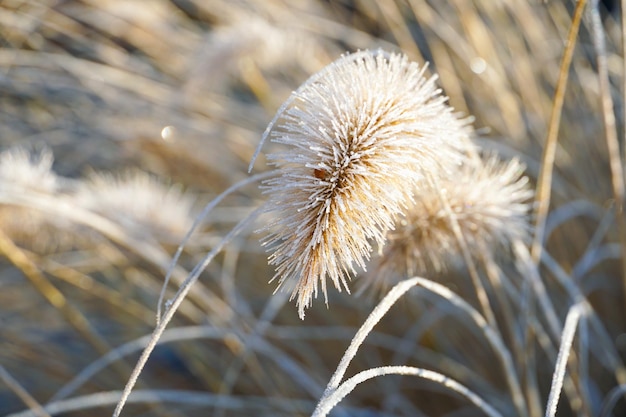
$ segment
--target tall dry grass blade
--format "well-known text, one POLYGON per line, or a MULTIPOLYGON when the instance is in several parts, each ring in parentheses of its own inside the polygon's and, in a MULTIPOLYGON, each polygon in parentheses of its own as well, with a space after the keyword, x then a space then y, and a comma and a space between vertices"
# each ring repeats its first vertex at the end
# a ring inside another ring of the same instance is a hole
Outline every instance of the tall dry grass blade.
POLYGON ((583 293, 573 284, 574 278, 565 271, 545 250, 542 255, 542 263, 553 275, 557 280, 567 291, 571 301, 575 303, 580 303, 584 302, 587 313, 586 317, 591 325, 594 332, 594 343, 590 347, 592 352, 596 352, 596 358, 600 360, 608 370, 612 371, 616 379, 620 385, 626 385, 626 368, 612 339, 612 337, 606 329, 599 316, 593 310, 586 300, 583 293))
MULTIPOLYGON (((259 318, 250 331, 244 332, 241 336, 242 340, 239 354, 223 374, 222 381, 219 392, 226 395, 231 394, 236 382, 248 360, 254 354, 256 344, 263 343, 263 337, 267 331, 271 326, 274 319, 278 314, 281 308, 287 303, 289 298, 286 292, 270 298, 259 318)), ((224 414, 219 409, 219 400, 214 407, 218 410, 214 417, 219 417, 224 414)), ((264 381, 258 381, 262 386, 264 381)))
POLYGON ((99 282, 90 276, 74 268, 67 266, 48 257, 42 257, 28 251, 24 251, 43 271, 73 286, 89 293, 89 295, 103 300, 116 309, 116 311, 124 312, 148 324, 153 322, 153 311, 136 300, 126 297, 116 289, 113 289, 99 282))
MULTIPOLYGON (((543 342, 545 351, 551 351, 561 333, 560 328, 560 321, 558 317, 554 302, 546 288, 537 266, 532 259, 527 247, 521 242, 514 242, 514 252, 520 264, 518 268, 526 275, 530 293, 529 299, 530 309, 524 314, 529 314, 534 311, 534 304, 538 302, 540 312, 546 320, 548 331, 543 331, 538 316, 535 323, 529 320, 525 329, 526 345, 524 361, 527 381, 532 381, 532 387, 537 386, 536 373, 536 354, 533 340, 539 339, 542 334, 548 339, 543 342)), ((576 377, 565 379, 565 388, 573 410, 580 410, 584 405, 580 399, 580 395, 574 382, 576 377)), ((577 297, 572 300, 577 303, 583 297, 577 297)), ((574 291, 571 283, 567 284, 570 290, 574 291)), ((542 250, 542 256, 547 253, 542 250)), ((574 355, 571 360, 576 360, 574 355)), ((535 388, 534 393, 539 393, 535 388)))
POLYGON ((553 338, 558 339, 560 332, 560 322, 555 308, 537 267, 527 247, 524 243, 518 241, 513 244, 514 251, 519 263, 519 268, 521 272, 525 274, 528 282, 535 296, 530 298, 532 300, 537 300, 541 308, 541 311, 547 321, 548 327, 553 338))
POLYGON ((311 397, 316 398, 323 394, 324 387, 311 374, 310 369, 303 366, 295 360, 285 354, 285 351, 272 345, 262 338, 259 338, 256 348, 258 352, 263 354, 264 358, 272 361, 285 372, 291 383, 296 383, 304 389, 311 397))
POLYGON ((392 35, 395 39, 398 45, 403 52, 407 54, 413 59, 420 59, 421 61, 425 61, 414 39, 410 28, 406 21, 405 15, 406 13, 400 9, 397 1, 393 0, 385 0, 376 2, 376 6, 379 10, 382 18, 386 23, 392 35))
MULTIPOLYGON (((507 63, 501 61, 501 54, 497 53, 496 45, 499 40, 493 38, 489 26, 483 13, 489 13, 489 2, 482 5, 462 0, 454 0, 449 2, 454 5, 463 31, 461 37, 467 40, 469 54, 472 59, 477 56, 483 57, 489 68, 489 72, 483 72, 483 76, 488 75, 487 89, 492 89, 493 93, 490 97, 497 103, 499 111, 499 117, 512 138, 518 139, 524 133, 525 127, 521 105, 512 88, 509 79, 510 71, 506 69, 507 63)), ((524 80, 530 84, 532 80, 524 80)))
POLYGON ((545 417, 555 417, 565 375, 567 364, 576 330, 580 318, 585 312, 584 305, 579 303, 572 306, 568 312, 563 329, 561 337, 561 342, 556 362, 550 391, 546 407, 545 417))
MULTIPOLYGON (((578 390, 582 404, 582 408, 584 415, 593 415, 592 408, 593 410, 592 395, 593 390, 592 378, 590 372, 589 358, 590 350, 589 323, 587 317, 585 320, 579 321, 579 333, 578 353, 577 358, 579 362, 577 372, 575 378, 578 382, 578 390)), ((586 316, 593 314, 593 311, 587 307, 587 302, 582 300, 581 305, 585 308, 586 316)))
MULTIPOLYGON (((621 29, 622 51, 622 57, 625 58, 622 62, 622 103, 626 103, 626 14, 626 13, 622 12, 626 10, 626 0, 620 0, 621 10, 621 29)), ((626 124, 626 105, 622 105, 623 109, 622 119, 626 124)), ((622 158, 623 161, 626 161, 626 144, 621 151, 623 151, 622 158)), ((623 134, 626 138, 626 129, 623 134)))
POLYGON ((544 230, 551 198, 552 178, 562 111, 569 73, 569 69, 572 61, 577 37, 586 3, 586 0, 578 0, 570 28, 559 71, 559 76, 554 96, 552 111, 543 153, 541 166, 537 185, 536 198, 534 238, 531 248, 532 259, 535 263, 539 262, 543 248, 544 230))

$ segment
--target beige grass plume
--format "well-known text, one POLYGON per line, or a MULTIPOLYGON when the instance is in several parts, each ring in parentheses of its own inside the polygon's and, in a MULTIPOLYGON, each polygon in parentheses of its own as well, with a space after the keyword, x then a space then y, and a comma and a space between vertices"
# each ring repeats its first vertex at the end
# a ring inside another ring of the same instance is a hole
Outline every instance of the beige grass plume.
POLYGON ((437 186, 424 184, 421 192, 405 215, 398 219, 395 229, 388 232, 386 245, 370 274, 364 279, 364 287, 372 286, 383 290, 395 280, 429 272, 440 272, 446 269, 447 265, 457 263, 462 260, 461 248, 453 229, 450 213, 454 216, 471 255, 478 258, 480 251, 492 251, 510 246, 511 241, 528 239, 530 228, 528 215, 533 194, 527 177, 523 176, 524 165, 515 159, 503 163, 493 154, 484 160, 469 160, 450 177, 439 181, 437 186))
POLYGON ((51 208, 68 197, 68 192, 71 188, 70 181, 57 175, 53 170, 54 155, 50 149, 44 147, 38 151, 27 147, 15 146, 0 152, 0 230, 18 245, 40 254, 45 254, 70 247, 76 242, 90 240, 83 234, 78 235, 76 225, 62 216, 54 215, 51 208))
POLYGON ((162 243, 177 244, 192 225, 194 216, 193 207, 195 197, 191 194, 184 191, 177 185, 170 186, 144 171, 127 171, 117 175, 106 173, 94 173, 80 185, 75 199, 80 206, 104 216, 124 227, 127 232, 142 238, 151 237, 162 243))
POLYGON ((37 192, 49 194, 54 194, 57 190, 59 179, 56 174, 52 171, 52 166, 54 158, 52 153, 48 148, 44 148, 38 153, 22 147, 14 147, 0 153, 0 189, 4 189, 10 187, 19 187, 25 192, 37 192))
POLYGON ((363 268, 372 251, 371 242, 383 246, 387 231, 393 228, 395 219, 412 201, 414 192, 420 187, 425 177, 446 172, 461 163, 469 146, 467 121, 456 117, 435 83, 435 77, 425 77, 425 68, 408 60, 406 56, 378 51, 364 51, 342 57, 312 77, 293 93, 277 114, 264 136, 283 146, 279 152, 268 155, 268 159, 278 170, 278 176, 265 183, 268 198, 267 208, 275 216, 265 230, 269 233, 264 242, 273 251, 268 260, 275 268, 279 286, 289 286, 293 293, 301 319, 321 288, 327 302, 327 278, 341 291, 342 287, 349 291, 347 281, 357 268, 363 268))

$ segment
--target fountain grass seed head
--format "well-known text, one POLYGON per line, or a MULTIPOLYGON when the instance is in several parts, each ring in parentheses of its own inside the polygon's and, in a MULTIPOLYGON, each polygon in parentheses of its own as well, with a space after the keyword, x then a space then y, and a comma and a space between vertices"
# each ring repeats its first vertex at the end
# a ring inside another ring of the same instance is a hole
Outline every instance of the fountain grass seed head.
POLYGON ((168 185, 157 178, 145 172, 138 171, 128 171, 115 175, 108 173, 94 173, 86 180, 82 182, 75 199, 81 207, 100 214, 124 227, 127 232, 142 238, 151 237, 162 243, 171 244, 177 244, 183 237, 193 223, 194 214, 193 209, 195 198, 191 193, 185 192, 179 185, 168 185))
POLYGON ((479 159, 469 160, 451 176, 439 180, 437 184, 424 184, 422 191, 408 210, 397 222, 395 228, 387 233, 387 243, 382 253, 376 261, 371 273, 364 278, 363 287, 384 290, 396 280, 425 273, 438 273, 462 259, 461 248, 453 229, 451 215, 455 218, 472 257, 479 257, 482 250, 491 252, 509 247, 514 240, 527 240, 530 232, 529 214, 533 193, 527 177, 523 176, 524 166, 516 159, 504 163, 494 155, 489 155, 483 162, 479 159))
POLYGON ((436 85, 435 78, 425 76, 425 67, 409 61, 406 56, 378 51, 364 51, 344 56, 307 80, 285 103, 266 132, 272 141, 282 145, 281 151, 268 155, 269 162, 277 168, 277 176, 265 182, 265 191, 269 196, 267 207, 275 216, 265 229, 268 234, 264 240, 272 252, 268 261, 275 266, 279 286, 289 286, 297 300, 299 315, 303 319, 305 308, 310 306, 320 287, 327 301, 327 278, 341 291, 342 287, 349 291, 347 281, 357 268, 363 268, 372 250, 371 241, 382 247, 387 232, 394 227, 395 218, 409 206, 427 176, 439 176, 459 165, 471 147, 467 120, 457 117, 436 85))

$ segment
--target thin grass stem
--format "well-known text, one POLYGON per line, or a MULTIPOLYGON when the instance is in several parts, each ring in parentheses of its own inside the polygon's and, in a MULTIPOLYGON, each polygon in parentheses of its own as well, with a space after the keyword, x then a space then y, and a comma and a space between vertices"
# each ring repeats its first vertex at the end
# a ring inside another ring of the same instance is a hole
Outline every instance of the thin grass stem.
POLYGON ((202 212, 197 216, 192 225, 183 238, 167 270, 162 288, 159 297, 157 305, 157 326, 161 320, 162 308, 166 290, 172 275, 185 246, 195 231, 213 209, 227 196, 237 190, 249 184, 269 178, 276 174, 273 170, 268 172, 257 174, 243 180, 233 185, 217 196, 203 208, 202 212))
POLYGON ((568 35, 559 70, 559 76, 554 96, 547 136, 544 147, 541 166, 536 190, 535 233, 531 249, 532 258, 535 263, 539 262, 543 245, 545 226, 551 198, 552 178, 557 145, 560 122, 569 73, 569 69, 572 61, 577 36, 587 0, 578 0, 568 35))
POLYGON ((555 367, 549 395, 546 408, 546 417, 554 417, 556 414, 558 403, 562 389, 568 360, 579 320, 584 311, 584 304, 578 303, 571 307, 566 318, 562 333, 560 346, 555 367))
POLYGON ((0 365, 0 378, 4 383, 17 397, 21 399, 24 404, 29 407, 30 410, 35 417, 50 417, 50 415, 28 391, 8 372, 4 366, 0 365))
MULTIPOLYGON (((68 397, 91 379, 99 372, 104 369, 112 363, 143 349, 148 345, 151 335, 147 335, 117 347, 87 366, 71 380, 63 386, 51 397, 50 401, 58 401, 68 397)), ((158 345, 179 341, 203 338, 222 338, 230 332, 228 330, 205 326, 188 326, 169 329, 164 331, 158 341, 158 345)))
POLYGON ((165 311, 161 320, 153 332, 150 341, 142 353, 122 393, 122 396, 113 413, 113 417, 119 417, 124 406, 141 372, 167 325, 172 318, 187 294, 200 275, 217 254, 222 250, 224 246, 253 221, 254 221, 262 209, 257 209, 234 227, 196 266, 182 284, 165 311))
POLYGON ((449 221, 467 267, 471 278, 476 295, 483 313, 489 324, 498 334, 499 332, 497 322, 488 296, 473 259, 470 253, 467 242, 463 235, 456 216, 453 212, 447 198, 443 192, 443 187, 439 186, 437 178, 432 179, 435 183, 435 189, 438 190, 439 198, 443 207, 446 212, 449 221))
POLYGON ((466 398, 483 411, 488 417, 503 417, 500 413, 475 393, 456 381, 440 373, 420 368, 404 366, 386 366, 366 370, 359 373, 347 380, 335 389, 325 394, 318 404, 311 417, 326 417, 330 411, 359 384, 373 378, 388 375, 410 375, 432 381, 445 387, 457 393, 466 398))
POLYGON ((612 412, 620 398, 626 395, 626 384, 620 384, 612 389, 609 393, 605 398, 602 404, 598 417, 610 417, 612 412))
POLYGON ((362 326, 356 333, 329 382, 325 391, 325 395, 337 389, 348 367, 364 340, 374 327, 401 296, 414 286, 419 286, 442 297, 453 305, 465 312, 478 327, 482 330, 484 335, 498 356, 504 368, 504 373, 515 405, 521 415, 528 415, 524 401, 521 388, 511 356, 504 343, 497 332, 493 330, 481 315, 468 303, 444 286, 424 278, 415 277, 401 282, 392 288, 370 314, 362 326))
MULTIPOLYGON (((219 396, 211 393, 200 393, 196 391, 174 390, 153 390, 136 390, 128 397, 127 402, 137 404, 156 404, 170 403, 197 407, 202 406, 207 407, 213 405, 219 396)), ((251 396, 230 396, 223 401, 222 406, 230 410, 247 410, 252 413, 262 410, 267 412, 271 411, 276 412, 281 411, 296 414, 302 413, 306 410, 311 408, 311 401, 302 399, 281 399, 251 396)), ((119 391, 110 391, 91 394, 54 402, 46 405, 45 410, 52 415, 59 415, 73 412, 105 407, 114 404, 119 401, 123 394, 119 391)), ((4 417, 40 417, 30 410, 5 415, 4 417)))

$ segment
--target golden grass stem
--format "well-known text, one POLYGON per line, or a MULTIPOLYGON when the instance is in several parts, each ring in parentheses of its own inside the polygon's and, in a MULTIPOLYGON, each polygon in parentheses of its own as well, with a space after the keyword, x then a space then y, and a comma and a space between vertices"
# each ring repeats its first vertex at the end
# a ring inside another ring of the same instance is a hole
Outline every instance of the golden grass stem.
POLYGON ((542 162, 539 174, 536 192, 535 227, 535 233, 531 248, 531 255, 534 262, 538 263, 541 257, 546 221, 550 203, 551 185, 560 123, 569 73, 569 69, 571 64, 584 9, 586 4, 586 0, 578 0, 570 28, 559 70, 559 76, 555 92, 546 141, 542 157, 542 162))
POLYGON ((37 264, 41 265, 43 270, 53 276, 69 284, 86 292, 90 295, 103 300, 112 306, 118 311, 122 311, 138 319, 147 324, 151 324, 153 319, 153 314, 151 310, 134 299, 129 299, 123 296, 120 292, 110 288, 100 283, 90 276, 75 269, 49 259, 39 258, 34 254, 30 252, 29 256, 36 261, 37 264))
POLYGON ((0 230, 0 252, 14 265, 20 270, 33 286, 46 300, 51 305, 58 310, 67 321, 102 355, 109 351, 109 347, 105 341, 97 334, 81 311, 76 308, 69 303, 63 293, 56 288, 45 276, 37 266, 26 254, 23 250, 16 246, 4 232, 0 230))

